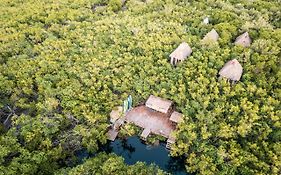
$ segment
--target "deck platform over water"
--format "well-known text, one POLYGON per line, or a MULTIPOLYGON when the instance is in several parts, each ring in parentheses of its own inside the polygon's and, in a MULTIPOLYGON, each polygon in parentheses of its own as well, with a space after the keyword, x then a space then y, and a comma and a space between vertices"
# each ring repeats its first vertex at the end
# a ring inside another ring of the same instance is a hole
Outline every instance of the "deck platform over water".
POLYGON ((116 130, 112 128, 112 129, 109 130, 107 134, 108 136, 108 138, 110 141, 114 141, 116 138, 118 134, 118 130, 117 132, 116 130))
POLYGON ((145 106, 139 106, 134 108, 127 113, 125 117, 125 121, 129 123, 133 123, 147 131, 149 130, 151 133, 159 135, 169 139, 170 133, 176 129, 171 120, 169 120, 169 114, 162 113, 149 108, 145 106))

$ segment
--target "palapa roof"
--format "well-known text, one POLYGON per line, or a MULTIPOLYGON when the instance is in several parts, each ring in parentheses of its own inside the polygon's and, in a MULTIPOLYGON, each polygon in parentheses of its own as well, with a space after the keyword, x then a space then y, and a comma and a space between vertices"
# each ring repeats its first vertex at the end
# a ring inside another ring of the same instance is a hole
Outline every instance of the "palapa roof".
POLYGON ((121 117, 122 113, 122 107, 120 106, 118 106, 117 109, 111 111, 110 116, 110 121, 111 123, 115 123, 117 119, 119 119, 121 117))
POLYGON ((182 115, 183 116, 182 114, 176 111, 175 111, 171 114, 170 119, 170 120, 176 123, 179 123, 183 121, 182 115))
POLYGON ((172 104, 172 101, 160 98, 161 97, 155 97, 157 96, 150 95, 150 96, 146 102, 145 105, 150 108, 163 113, 167 113, 169 110, 172 104))
POLYGON ((205 35, 202 41, 205 42, 213 42, 218 40, 219 38, 219 36, 215 29, 213 29, 205 35))
POLYGON ((185 42, 181 43, 170 55, 170 58, 173 59, 182 60, 186 59, 186 57, 190 56, 192 52, 192 50, 190 46, 185 42))
POLYGON ((239 62, 235 59, 232 60, 227 62, 219 72, 219 75, 222 77, 224 77, 231 80, 235 81, 239 81, 242 75, 243 69, 239 62))
POLYGON ((246 32, 242 34, 243 35, 238 36, 235 42, 235 45, 239 45, 245 47, 249 47, 251 44, 251 39, 248 33, 249 32, 246 32))

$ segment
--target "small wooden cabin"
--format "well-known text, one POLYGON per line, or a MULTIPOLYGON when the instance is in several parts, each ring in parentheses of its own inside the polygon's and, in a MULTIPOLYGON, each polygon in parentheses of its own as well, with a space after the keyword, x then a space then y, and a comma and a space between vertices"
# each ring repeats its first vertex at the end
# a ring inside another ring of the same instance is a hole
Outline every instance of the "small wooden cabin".
POLYGON ((155 97, 157 96, 150 95, 150 96, 146 102, 145 105, 150 108, 156 111, 161 112, 167 114, 169 111, 172 105, 172 101, 160 98, 161 97, 155 97))
POLYGON ((175 65, 179 62, 181 62, 191 55, 192 51, 191 47, 185 42, 181 43, 170 55, 170 63, 173 65, 175 65))
POLYGON ((228 61, 219 72, 220 77, 223 77, 233 81, 239 81, 242 75, 243 71, 243 69, 239 62, 235 59, 228 61))
POLYGON ((209 43, 216 42, 219 38, 219 34, 217 33, 215 29, 212 29, 211 31, 206 34, 202 40, 203 43, 209 43))
POLYGON ((174 111, 171 115, 169 119, 171 120, 169 121, 173 121, 172 122, 176 124, 174 125, 176 125, 181 122, 183 121, 183 115, 180 113, 176 111, 174 111))
POLYGON ((238 36, 235 42, 235 45, 239 45, 243 47, 249 47, 251 44, 251 39, 248 33, 249 32, 246 32, 242 34, 243 35, 238 36))

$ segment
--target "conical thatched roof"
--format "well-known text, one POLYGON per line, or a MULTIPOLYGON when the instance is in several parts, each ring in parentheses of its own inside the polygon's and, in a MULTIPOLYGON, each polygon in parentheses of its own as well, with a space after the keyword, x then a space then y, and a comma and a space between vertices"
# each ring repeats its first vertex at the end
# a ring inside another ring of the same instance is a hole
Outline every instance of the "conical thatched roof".
POLYGON ((205 43, 206 42, 214 42, 218 40, 219 38, 219 36, 215 29, 212 29, 211 31, 206 34, 202 41, 205 43))
POLYGON ((235 42, 235 45, 239 45, 245 47, 249 47, 251 44, 251 39, 248 33, 249 32, 246 32, 242 34, 243 35, 238 36, 235 42))
POLYGON ((179 61, 183 61, 185 59, 189 56, 191 55, 192 51, 191 47, 185 42, 182 43, 170 54, 171 64, 175 64, 179 61))
POLYGON ((235 59, 232 60, 227 62, 219 72, 219 75, 222 77, 224 77, 231 80, 235 81, 239 81, 242 75, 243 69, 239 62, 235 59))

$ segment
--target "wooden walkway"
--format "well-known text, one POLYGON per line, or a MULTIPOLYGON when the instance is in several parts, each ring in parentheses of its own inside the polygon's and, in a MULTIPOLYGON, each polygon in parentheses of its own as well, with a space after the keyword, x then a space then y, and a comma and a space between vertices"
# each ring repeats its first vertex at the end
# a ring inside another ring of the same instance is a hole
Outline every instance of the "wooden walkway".
POLYGON ((125 117, 125 121, 130 123, 134 123, 136 125, 142 128, 146 131, 150 131, 152 133, 163 136, 163 137, 168 138, 173 130, 175 130, 175 127, 169 119, 170 115, 155 111, 145 106, 138 106, 129 111, 125 117))
POLYGON ((112 128, 108 131, 107 136, 108 134, 108 139, 112 141, 114 141, 116 138, 118 134, 118 130, 117 132, 116 130, 112 128))

